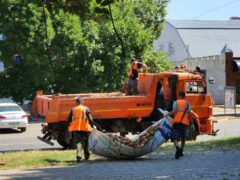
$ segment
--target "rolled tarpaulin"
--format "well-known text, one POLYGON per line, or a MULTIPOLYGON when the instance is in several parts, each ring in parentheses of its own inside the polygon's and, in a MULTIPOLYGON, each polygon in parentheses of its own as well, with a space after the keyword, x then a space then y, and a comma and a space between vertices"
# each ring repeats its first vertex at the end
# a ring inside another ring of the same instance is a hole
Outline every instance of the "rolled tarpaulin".
POLYGON ((150 128, 156 127, 156 131, 151 138, 143 147, 139 148, 135 148, 127 145, 118 141, 114 141, 114 139, 100 131, 93 129, 89 137, 89 149, 95 154, 109 158, 114 159, 130 159, 139 157, 152 152, 158 147, 169 139, 171 135, 171 127, 170 120, 165 118, 162 118, 151 126, 138 135, 129 140, 136 142, 134 141, 136 141, 142 136, 146 134, 150 128))

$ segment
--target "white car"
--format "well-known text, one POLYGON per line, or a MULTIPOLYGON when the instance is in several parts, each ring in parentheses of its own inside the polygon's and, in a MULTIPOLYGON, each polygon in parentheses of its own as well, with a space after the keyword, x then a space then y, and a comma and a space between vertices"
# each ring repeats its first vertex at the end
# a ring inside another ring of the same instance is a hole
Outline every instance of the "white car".
POLYGON ((0 129, 12 128, 16 128, 21 130, 21 132, 25 132, 28 125, 28 116, 23 110, 20 106, 15 103, 0 103, 0 129))

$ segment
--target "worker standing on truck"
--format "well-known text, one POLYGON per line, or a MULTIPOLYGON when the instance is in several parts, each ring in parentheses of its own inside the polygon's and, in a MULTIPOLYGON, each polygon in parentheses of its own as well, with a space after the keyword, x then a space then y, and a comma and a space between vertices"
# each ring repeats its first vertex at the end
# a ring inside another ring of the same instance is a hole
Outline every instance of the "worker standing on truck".
POLYGON ((127 95, 137 95, 138 93, 137 87, 138 81, 138 74, 140 70, 140 68, 142 68, 144 73, 146 73, 148 69, 146 64, 139 62, 141 61, 133 58, 131 58, 130 67, 128 75, 128 82, 127 91, 127 95))
POLYGON ((173 124, 172 129, 172 141, 173 141, 176 148, 175 158, 178 159, 179 159, 179 157, 183 156, 183 149, 184 151, 186 132, 187 128, 190 124, 193 125, 193 121, 192 119, 190 103, 189 102, 185 100, 185 93, 184 91, 180 91, 179 94, 179 99, 174 102, 173 105, 173 110, 167 114, 166 113, 165 117, 170 116, 174 116, 172 123, 173 124), (181 145, 179 148, 178 142, 181 141, 181 145))
POLYGON ((68 120, 69 127, 68 128, 69 131, 72 132, 73 138, 75 138, 77 142, 77 157, 76 155, 77 162, 81 162, 82 156, 81 158, 82 153, 82 149, 84 152, 84 156, 85 160, 88 160, 90 155, 88 149, 88 138, 90 133, 89 129, 89 125, 92 127, 94 127, 93 123, 93 119, 90 111, 89 108, 83 105, 83 100, 81 97, 77 97, 76 100, 76 104, 78 104, 74 107, 72 109, 69 115, 68 120))

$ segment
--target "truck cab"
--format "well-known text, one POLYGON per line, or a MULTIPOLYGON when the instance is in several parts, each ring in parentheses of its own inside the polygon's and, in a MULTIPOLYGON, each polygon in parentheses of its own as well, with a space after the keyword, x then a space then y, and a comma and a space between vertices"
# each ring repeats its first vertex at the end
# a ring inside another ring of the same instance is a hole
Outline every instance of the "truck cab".
POLYGON ((199 74, 194 71, 190 71, 185 69, 181 69, 183 70, 165 72, 159 74, 157 85, 158 83, 155 102, 155 106, 171 112, 172 108, 173 102, 178 99, 178 94, 180 91, 184 91, 186 95, 185 99, 189 102, 191 106, 191 110, 194 120, 194 125, 197 131, 188 133, 188 139, 195 140, 197 135, 203 134, 216 135, 213 129, 214 123, 212 118, 213 112, 213 104, 211 96, 207 93, 207 89, 204 74, 199 74))

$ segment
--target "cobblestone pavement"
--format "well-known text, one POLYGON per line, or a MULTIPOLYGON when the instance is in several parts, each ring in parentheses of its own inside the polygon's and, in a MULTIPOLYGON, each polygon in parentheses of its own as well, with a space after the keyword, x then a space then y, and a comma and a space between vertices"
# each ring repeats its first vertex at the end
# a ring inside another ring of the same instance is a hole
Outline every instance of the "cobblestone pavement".
POLYGON ((0 171, 0 179, 54 179, 58 180, 67 179, 81 179, 85 180, 92 179, 113 180, 124 179, 128 180, 165 179, 174 179, 179 180, 192 179, 200 180, 198 179, 235 180, 240 180, 240 150, 226 150, 228 151, 208 152, 193 154, 188 154, 178 160, 174 160, 173 155, 160 155, 151 159, 143 158, 136 160, 115 161, 111 160, 91 161, 87 163, 81 163, 74 166, 64 167, 46 168, 42 169, 20 170, 0 171))

